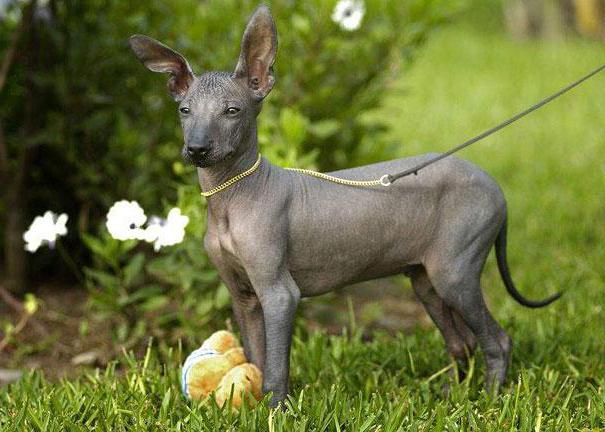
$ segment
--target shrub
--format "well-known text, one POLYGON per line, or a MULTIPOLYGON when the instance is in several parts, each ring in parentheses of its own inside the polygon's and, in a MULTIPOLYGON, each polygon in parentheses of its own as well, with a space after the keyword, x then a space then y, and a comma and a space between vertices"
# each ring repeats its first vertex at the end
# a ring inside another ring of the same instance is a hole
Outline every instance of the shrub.
POLYGON ((202 234, 204 230, 206 217, 205 206, 200 204, 199 191, 193 186, 179 186, 177 206, 190 217, 183 242, 156 253, 147 245, 136 240, 117 241, 103 228, 99 236, 84 235, 83 239, 94 255, 93 266, 85 270, 91 295, 90 301, 97 318, 112 322, 118 342, 130 345, 147 336, 154 336, 168 344, 175 343, 181 338, 193 341, 200 326, 217 323, 225 317, 229 299, 227 289, 218 279, 216 270, 211 266, 202 246, 202 234))
MULTIPOLYGON (((129 51, 126 41, 133 32, 147 34, 186 54, 196 72, 234 69, 245 22, 258 2, 245 0, 120 1, 116 0, 83 0, 76 2, 49 2, 47 22, 36 21, 46 45, 47 67, 27 68, 27 62, 16 64, 8 83, 11 105, 18 105, 23 89, 30 85, 46 97, 37 101, 36 112, 40 114, 36 136, 27 138, 36 146, 28 172, 27 214, 35 214, 40 208, 70 211, 92 255, 91 265, 87 273, 96 310, 119 317, 123 339, 142 326, 179 329, 191 322, 202 323, 211 312, 224 307, 221 286, 202 249, 205 213, 193 169, 180 163, 181 134, 177 122, 176 106, 165 93, 165 78, 146 71, 129 51), (164 206, 177 204, 191 219, 186 241, 157 255, 148 248, 128 243, 120 244, 108 237, 102 222, 106 211, 116 199, 135 199, 151 212, 160 213, 164 206)), ((388 147, 380 133, 384 126, 367 114, 377 107, 390 79, 403 64, 408 64, 428 33, 460 5, 446 0, 365 0, 365 15, 358 29, 351 32, 339 26, 331 17, 336 1, 311 0, 303 2, 275 0, 270 3, 278 26, 280 46, 276 65, 277 85, 267 99, 260 119, 259 140, 263 154, 279 165, 333 169, 389 158, 388 147)), ((20 112, 3 108, 1 113, 6 114, 9 156, 15 155, 22 134, 20 112)), ((0 35, 2 40, 8 39, 6 28, 0 35)))

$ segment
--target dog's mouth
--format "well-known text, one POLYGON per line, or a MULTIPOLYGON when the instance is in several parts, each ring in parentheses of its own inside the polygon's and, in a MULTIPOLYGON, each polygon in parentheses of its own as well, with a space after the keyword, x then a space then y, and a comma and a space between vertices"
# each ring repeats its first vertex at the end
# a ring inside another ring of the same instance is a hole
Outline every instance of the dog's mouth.
POLYGON ((203 168, 212 165, 211 158, 209 154, 206 155, 202 158, 197 158, 190 156, 184 148, 181 152, 181 156, 183 160, 186 164, 194 166, 198 168, 203 168))
POLYGON ((201 158, 195 158, 189 155, 184 148, 181 153, 181 157, 186 164, 194 166, 198 168, 206 168, 214 165, 223 160, 231 158, 236 152, 233 150, 228 151, 223 158, 217 159, 215 154, 211 152, 207 154, 201 158))

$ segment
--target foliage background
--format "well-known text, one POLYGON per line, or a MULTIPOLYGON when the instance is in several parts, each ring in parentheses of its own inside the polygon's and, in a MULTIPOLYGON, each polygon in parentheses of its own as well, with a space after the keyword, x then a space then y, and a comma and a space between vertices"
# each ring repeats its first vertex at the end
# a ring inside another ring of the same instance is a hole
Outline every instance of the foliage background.
MULTIPOLYGON (((12 292, 23 292, 35 279, 69 278, 68 269, 91 290, 91 304, 98 317, 114 323, 116 336, 122 343, 153 334, 173 344, 177 338, 196 334, 188 323, 199 326, 220 315, 228 304, 225 288, 221 286, 201 247, 206 215, 193 167, 184 166, 178 157, 182 141, 175 105, 165 92, 165 77, 147 72, 134 57, 127 46, 128 37, 136 32, 151 35, 185 54, 197 72, 234 68, 246 20, 258 2, 245 0, 128 2, 113 0, 51 1, 9 2, 0 33, 0 40, 9 50, 16 34, 16 54, 2 92, 2 142, 7 161, 2 174, 7 184, 0 207, 0 218, 5 222, 2 243, 6 285, 12 292), (168 207, 178 205, 192 219, 185 242, 158 255, 141 245, 112 241, 103 225, 106 210, 118 199, 137 200, 149 214, 164 214, 168 207), (48 209, 69 214, 70 234, 60 252, 45 249, 32 256, 25 255, 21 235, 32 218, 48 209), (68 255, 76 264, 68 268, 61 259, 68 255)), ((388 84, 402 67, 407 67, 429 33, 464 3, 441 0, 365 1, 366 13, 359 31, 345 32, 330 17, 336 1, 305 1, 276 0, 271 2, 280 34, 276 70, 278 84, 267 99, 260 119, 259 140, 263 154, 279 165, 319 168, 325 171, 390 158, 394 149, 384 137, 384 121, 368 114, 378 106, 388 84)))
MULTIPOLYGON (((4 55, 0 128, 0 179, 3 185, 0 204, 2 284, 19 295, 49 281, 87 288, 94 317, 111 323, 115 338, 128 346, 152 335, 172 344, 183 337, 193 342, 199 328, 228 317, 229 299, 201 247, 206 214, 193 167, 184 166, 178 156, 182 140, 174 105, 164 90, 165 77, 146 71, 131 54, 126 42, 132 33, 147 33, 185 53, 197 71, 232 68, 236 60, 243 26, 257 2, 244 0, 206 1, 190 0, 126 3, 115 0, 2 1, 0 40, 4 55), (106 210, 118 199, 137 199, 150 214, 165 214, 166 209, 177 204, 191 219, 185 243, 158 254, 133 242, 120 243, 110 239, 103 225, 106 210), (23 251, 22 233, 33 217, 47 209, 70 214, 70 234, 57 250, 43 249, 31 256, 23 251)), ((263 153, 276 164, 331 170, 450 146, 450 141, 439 140, 436 125, 445 130, 460 112, 454 109, 442 118, 428 118, 412 109, 422 101, 406 100, 412 93, 398 85, 397 76, 405 82, 410 66, 430 33, 453 17, 461 18, 487 40, 511 22, 498 12, 506 5, 497 0, 481 2, 433 0, 365 1, 367 12, 359 31, 344 32, 330 17, 335 1, 298 2, 277 0, 271 2, 280 32, 280 47, 276 67, 278 84, 266 102, 260 121, 259 139, 263 153), (412 128, 402 129, 402 117, 414 119, 412 128)), ((473 89, 479 107, 492 99, 480 89, 473 89)), ((531 66, 522 67, 516 82, 521 82, 531 66)), ((422 87, 433 92, 440 81, 429 79, 433 85, 422 87)), ((448 82, 440 93, 454 95, 448 82)), ((486 112, 499 112, 496 106, 482 106, 486 112)), ((502 54, 477 50, 477 56, 502 54)), ((491 115, 485 128, 501 118, 491 115)), ((515 7, 527 6, 528 2, 519 0, 515 7)), ((436 69, 426 72, 437 76, 442 72, 436 69)), ((369 315, 380 315, 380 307, 369 315)))

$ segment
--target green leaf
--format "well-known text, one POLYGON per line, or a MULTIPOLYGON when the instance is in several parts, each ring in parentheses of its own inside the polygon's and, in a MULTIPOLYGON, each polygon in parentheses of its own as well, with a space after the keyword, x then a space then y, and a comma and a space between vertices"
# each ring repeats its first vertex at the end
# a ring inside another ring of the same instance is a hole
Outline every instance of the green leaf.
POLYGON ((310 124, 309 129, 310 133, 318 138, 323 139, 329 138, 337 133, 341 127, 340 121, 333 119, 324 119, 326 120, 317 121, 310 124))
POLYGON ((162 296, 157 296, 153 297, 146 301, 141 304, 141 310, 147 312, 151 312, 160 309, 169 303, 169 297, 164 295, 160 295, 162 296))
POLYGON ((124 279, 124 285, 127 287, 131 286, 137 279, 140 279, 140 277, 143 272, 145 261, 145 256, 141 251, 135 255, 123 269, 124 279))
POLYGON ((89 248, 93 253, 99 255, 103 255, 106 253, 106 249, 105 245, 101 241, 101 240, 87 233, 82 233, 81 238, 85 246, 89 248))
POLYGON ((214 302, 210 299, 206 299, 199 301, 196 305, 195 310, 197 314, 201 315, 205 315, 209 314, 212 310, 214 306, 214 302))
POLYGON ((227 306, 230 302, 230 295, 228 290, 226 286, 221 283, 217 289, 215 295, 215 308, 219 310, 227 306))
POLYGON ((297 147, 303 142, 307 134, 308 123, 308 119, 299 112, 291 108, 285 108, 281 110, 279 122, 282 133, 288 146, 292 146, 297 147))
POLYGON ((120 248, 119 246, 120 254, 121 256, 125 255, 133 249, 139 244, 139 241, 134 239, 130 239, 130 240, 121 241, 119 242, 120 248))
POLYGON ((90 268, 85 268, 84 271, 86 276, 91 279, 93 284, 98 285, 102 288, 112 291, 117 291, 120 286, 120 280, 115 276, 103 271, 90 268))
POLYGON ((310 21, 307 17, 300 14, 294 13, 291 18, 293 28, 300 32, 304 34, 308 34, 311 30, 311 25, 310 21))
POLYGON ((35 314, 38 309, 39 305, 39 303, 35 295, 34 295, 30 293, 25 294, 24 308, 27 314, 31 315, 35 314))
POLYGON ((98 257, 103 261, 108 264, 113 266, 117 261, 117 257, 114 251, 114 245, 111 244, 111 242, 105 242, 101 239, 86 233, 82 233, 81 237, 84 243, 94 255, 98 257))
POLYGON ((127 293, 120 297, 119 301, 119 305, 123 307, 129 305, 141 302, 159 295, 163 292, 161 285, 157 284, 151 284, 140 288, 135 291, 131 293, 127 293))

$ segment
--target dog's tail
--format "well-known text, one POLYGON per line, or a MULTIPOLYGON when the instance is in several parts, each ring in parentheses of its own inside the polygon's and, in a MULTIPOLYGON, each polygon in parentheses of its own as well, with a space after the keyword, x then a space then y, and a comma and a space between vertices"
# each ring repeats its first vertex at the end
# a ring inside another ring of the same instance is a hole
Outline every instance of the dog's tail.
POLYGON ((538 308, 546 306, 561 297, 562 292, 557 293, 543 300, 538 301, 534 301, 524 298, 516 288, 511 276, 507 261, 507 221, 505 220, 497 237, 495 243, 495 252, 499 271, 502 279, 509 294, 519 303, 524 306, 531 308, 538 308))

